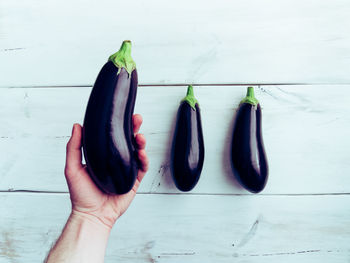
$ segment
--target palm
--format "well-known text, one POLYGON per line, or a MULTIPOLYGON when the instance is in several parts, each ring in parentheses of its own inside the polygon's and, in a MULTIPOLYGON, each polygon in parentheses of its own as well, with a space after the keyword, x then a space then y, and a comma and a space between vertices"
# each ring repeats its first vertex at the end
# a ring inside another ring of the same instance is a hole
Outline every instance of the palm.
MULTIPOLYGON (((141 181, 147 171, 148 161, 144 148, 145 148, 145 140, 142 134, 137 134, 135 138, 139 148, 138 155, 141 162, 141 166, 134 186, 130 192, 122 195, 109 195, 104 193, 94 184, 87 171, 87 167, 81 164, 81 125, 80 128, 75 129, 76 134, 73 133, 73 136, 67 146, 67 162, 65 172, 70 193, 73 210, 96 216, 105 224, 112 226, 117 218, 125 212, 135 196, 141 181), (75 149, 72 149, 69 154, 69 143, 74 144, 74 139, 77 139, 75 149), (74 154, 74 150, 77 158, 79 153, 80 155, 79 160, 70 160, 70 155, 74 154)), ((133 118, 135 134, 137 132, 143 120, 137 115, 133 118)))

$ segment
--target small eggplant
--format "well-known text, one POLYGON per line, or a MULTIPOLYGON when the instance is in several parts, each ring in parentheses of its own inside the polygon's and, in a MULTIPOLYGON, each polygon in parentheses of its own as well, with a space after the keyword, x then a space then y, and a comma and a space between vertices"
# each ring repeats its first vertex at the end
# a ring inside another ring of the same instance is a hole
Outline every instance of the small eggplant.
POLYGON ((204 157, 204 145, 201 121, 200 110, 198 102, 194 96, 193 92, 193 88, 190 84, 187 91, 187 95, 181 102, 178 111, 175 131, 173 140, 171 162, 171 170, 173 179, 177 188, 182 191, 188 191, 192 190, 199 180, 203 165, 204 157))
POLYGON ((234 126, 231 149, 231 161, 233 172, 240 184, 250 192, 257 193, 263 190, 266 184, 268 177, 268 164, 263 142, 261 122, 261 108, 259 102, 254 96, 254 91, 253 87, 248 87, 247 95, 241 102, 237 111, 236 120, 234 126))
POLYGON ((138 84, 137 73, 135 63, 131 57, 131 41, 124 41, 119 51, 109 57, 108 61, 102 68, 92 89, 86 110, 83 128, 83 150, 89 174, 96 185, 104 192, 110 194, 123 194, 129 192, 132 188, 136 179, 138 168, 138 162, 133 131, 132 118, 135 103, 138 84))

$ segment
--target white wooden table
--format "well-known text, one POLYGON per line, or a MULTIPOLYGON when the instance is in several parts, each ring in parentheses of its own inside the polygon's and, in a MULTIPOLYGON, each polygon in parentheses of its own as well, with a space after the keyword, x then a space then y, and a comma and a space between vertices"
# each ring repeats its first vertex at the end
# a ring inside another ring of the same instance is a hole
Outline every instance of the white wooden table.
POLYGON ((169 2, 160 0, 140 1, 89 0, 84 1, 52 0, 48 1, 30 0, 23 1, 1 0, 0 6, 0 262, 41 262, 60 232, 70 211, 69 197, 63 173, 65 148, 73 122, 82 122, 91 87, 100 69, 110 55, 117 50, 124 39, 133 40, 133 56, 137 64, 140 84, 135 111, 143 115, 144 121, 141 131, 146 136, 150 168, 132 205, 112 231, 105 262, 350 262, 350 15, 350 2, 345 0, 304 1, 300 0, 275 1, 271 0, 219 0, 215 1, 183 0, 169 2), (245 94, 247 85, 253 85, 263 108, 263 128, 265 144, 270 166, 270 178, 264 191, 256 196, 241 188, 232 175, 229 160, 229 147, 233 117, 240 100, 245 94), (197 186, 190 193, 180 193, 173 184, 169 170, 169 153, 178 103, 185 94, 187 84, 194 84, 196 96, 201 104, 206 153, 202 176, 197 186))

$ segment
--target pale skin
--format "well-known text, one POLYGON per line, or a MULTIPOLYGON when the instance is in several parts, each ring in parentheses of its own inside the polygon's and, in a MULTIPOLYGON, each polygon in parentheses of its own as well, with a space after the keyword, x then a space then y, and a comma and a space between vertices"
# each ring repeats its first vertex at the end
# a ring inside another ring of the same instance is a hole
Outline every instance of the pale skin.
POLYGON ((92 262, 96 263, 103 262, 110 231, 117 220, 127 209, 134 198, 137 190, 142 180, 148 169, 148 159, 145 149, 146 141, 144 136, 138 133, 140 127, 142 123, 142 119, 141 115, 135 114, 133 117, 133 123, 135 138, 138 149, 138 157, 140 161, 140 165, 138 175, 135 184, 129 193, 121 195, 108 195, 100 191, 95 185, 88 174, 86 166, 82 164, 82 127, 78 124, 74 124, 71 138, 67 144, 66 155, 65 175, 69 190, 72 207, 71 213, 63 230, 61 235, 54 246, 51 250, 45 262, 50 263, 75 263, 82 262, 87 263, 92 262))

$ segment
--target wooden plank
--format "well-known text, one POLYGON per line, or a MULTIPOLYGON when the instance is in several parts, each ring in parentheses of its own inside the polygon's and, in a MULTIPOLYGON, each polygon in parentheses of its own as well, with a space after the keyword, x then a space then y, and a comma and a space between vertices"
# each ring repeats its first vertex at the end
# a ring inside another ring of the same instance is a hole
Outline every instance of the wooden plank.
POLYGON ((203 2, 199 0, 188 1, 184 0, 167 3, 161 0, 151 0, 146 2, 139 0, 128 1, 92 0, 87 2, 63 0, 40 1, 36 0, 18 1, 2 0, 0 4, 0 69, 1 75, 0 86, 63 85, 92 85, 98 72, 110 54, 116 51, 124 39, 131 39, 134 43, 133 54, 138 66, 141 84, 202 83, 350 83, 350 76, 347 71, 350 66, 350 17, 350 3, 345 0, 310 1, 296 0, 277 1, 271 0, 241 0, 229 1, 223 0, 203 2))
MULTIPOLYGON (((256 94, 263 108, 263 128, 265 144, 270 166, 270 178, 263 194, 346 193, 350 193, 350 178, 347 173, 350 169, 348 152, 350 141, 346 140, 350 121, 350 109, 347 104, 350 100, 349 86, 344 85, 330 86, 273 86, 256 88, 256 94)), ((65 155, 65 145, 69 138, 73 122, 82 122, 90 88, 32 88, 28 89, 0 89, 0 115, 2 122, 0 136, 0 190, 68 191, 63 174, 65 155)), ((240 101, 245 95, 246 87, 235 86, 227 87, 195 87, 195 93, 200 103, 206 151, 203 171, 198 184, 191 193, 204 193, 245 194, 249 193, 238 185, 231 172, 229 157, 229 151, 234 113, 240 101)), ((146 148, 150 159, 150 169, 141 186, 141 192, 177 193, 169 171, 169 159, 172 137, 178 104, 185 93, 187 87, 141 87, 138 94, 135 112, 143 114, 144 122, 141 131, 146 136, 148 143, 146 148)))
MULTIPOLYGON (((350 255, 350 211, 348 207, 350 195, 338 196, 215 196, 163 195, 147 194, 138 195, 130 208, 117 223, 112 232, 107 250, 106 262, 279 262, 348 262, 350 255)), ((67 194, 30 194, 0 193, 0 209, 2 213, 0 220, 0 262, 38 262, 42 261, 50 247, 58 236, 70 211, 70 202, 67 194)))

